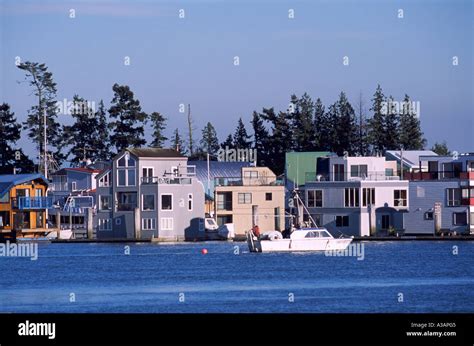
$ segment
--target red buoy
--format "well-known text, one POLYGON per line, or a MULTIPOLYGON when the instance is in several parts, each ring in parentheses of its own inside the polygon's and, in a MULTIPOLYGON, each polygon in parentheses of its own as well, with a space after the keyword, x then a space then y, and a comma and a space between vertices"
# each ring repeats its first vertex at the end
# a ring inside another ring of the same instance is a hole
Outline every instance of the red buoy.
POLYGON ((208 253, 208 250, 204 248, 204 249, 201 250, 201 253, 204 255, 208 253))

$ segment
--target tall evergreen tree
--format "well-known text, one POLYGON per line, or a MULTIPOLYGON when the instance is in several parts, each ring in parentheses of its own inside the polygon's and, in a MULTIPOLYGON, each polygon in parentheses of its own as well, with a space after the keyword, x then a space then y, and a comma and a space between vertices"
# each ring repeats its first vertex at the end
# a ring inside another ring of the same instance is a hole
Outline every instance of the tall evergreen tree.
POLYGON ((168 138, 164 136, 164 131, 166 128, 166 120, 167 120, 163 115, 158 112, 154 112, 150 114, 150 118, 152 125, 153 129, 151 146, 157 148, 163 148, 163 147, 168 139, 168 138))
POLYGON ((250 139, 251 138, 248 134, 246 130, 245 126, 242 120, 242 118, 239 118, 238 123, 233 139, 233 143, 236 148, 244 149, 249 148, 250 144, 251 144, 250 139))
POLYGON ((252 120, 253 136, 253 147, 257 152, 257 158, 258 164, 262 166, 266 166, 268 161, 269 155, 269 144, 268 142, 269 134, 265 126, 261 117, 258 113, 254 111, 252 120))
POLYGON ((365 112, 364 101, 361 93, 360 92, 357 107, 357 133, 356 146, 357 150, 356 151, 358 155, 365 156, 369 155, 369 149, 368 136, 366 118, 365 112))
POLYGON ((278 175, 283 173, 285 169, 285 154, 292 150, 292 136, 290 118, 287 112, 280 112, 276 115, 273 108, 268 109, 264 108, 260 116, 271 124, 271 134, 269 137, 269 160, 268 166, 278 175))
POLYGON ((441 156, 447 156, 451 155, 451 151, 450 151, 446 142, 447 141, 445 141, 441 143, 435 142, 436 143, 432 146, 431 150, 437 154, 441 156))
POLYGON ((384 153, 386 149, 385 143, 386 137, 385 127, 384 106, 385 101, 386 103, 386 98, 383 93, 382 89, 379 84, 373 97, 372 102, 372 106, 369 110, 373 111, 373 116, 368 122, 368 133, 369 141, 373 149, 377 153, 384 153))
POLYGON ((183 155, 187 154, 186 153, 186 148, 184 142, 184 141, 179 133, 179 132, 178 128, 176 128, 173 134, 173 136, 171 142, 172 148, 176 150, 183 155))
POLYGON ((336 147, 332 149, 338 154, 343 155, 345 151, 350 155, 354 155, 356 149, 357 133, 357 129, 354 109, 348 100, 344 92, 341 92, 337 104, 338 111, 337 113, 338 117, 338 121, 335 123, 337 136, 336 137, 336 147))
POLYGON ((294 111, 289 114, 292 120, 293 132, 293 148, 297 151, 310 151, 315 149, 315 132, 313 126, 313 116, 315 109, 315 105, 310 96, 306 93, 304 93, 301 98, 297 98, 295 94, 291 96, 291 104, 293 105, 294 111))
POLYGON ((313 126, 315 135, 314 142, 314 146, 316 150, 325 151, 329 150, 330 132, 330 127, 332 127, 329 120, 323 104, 320 98, 318 98, 315 103, 314 107, 315 109, 314 113, 313 126))
POLYGON ((213 156, 215 156, 217 152, 219 149, 219 144, 216 131, 212 124, 208 122, 202 131, 202 138, 200 142, 203 152, 207 153, 213 156))
POLYGON ((71 162, 73 166, 78 166, 85 158, 95 161, 95 156, 97 152, 96 146, 98 143, 97 136, 99 135, 98 131, 98 122, 95 116, 91 116, 92 110, 86 106, 88 101, 74 94, 73 101, 73 105, 71 113, 74 123, 69 126, 64 126, 64 135, 67 140, 67 144, 70 145, 70 152, 71 162))
POLYGON ((232 149, 234 147, 234 143, 233 136, 230 134, 229 134, 226 139, 225 141, 220 144, 220 147, 225 150, 228 149, 232 149))
POLYGON ((139 101, 134 98, 134 94, 127 85, 123 85, 114 84, 113 88, 114 94, 109 111, 110 118, 116 119, 110 123, 110 128, 114 131, 110 138, 112 144, 118 152, 128 147, 140 147, 146 144, 146 141, 144 137, 144 125, 147 120, 147 114, 142 111, 139 101))
POLYGON ((95 160, 102 161, 107 161, 112 158, 111 151, 110 137, 107 118, 106 110, 102 99, 99 103, 99 106, 95 114, 97 125, 94 148, 95 148, 94 152, 93 152, 95 160))
POLYGON ((10 106, 6 103, 0 104, 0 174, 10 174, 14 173, 14 169, 16 169, 16 173, 30 173, 35 170, 34 163, 26 156, 21 148, 17 147, 17 142, 21 136, 21 125, 17 121, 14 113, 10 111, 10 106))
POLYGON ((412 103, 409 96, 405 94, 403 105, 404 105, 400 111, 400 126, 399 143, 402 148, 406 150, 421 150, 425 148, 426 141, 423 137, 419 118, 412 106, 412 103))
POLYGON ((384 126, 383 131, 385 140, 384 141, 384 150, 396 150, 400 148, 399 137, 400 130, 399 129, 399 115, 395 105, 394 100, 392 96, 390 96, 387 101, 387 111, 384 117, 384 126))
POLYGON ((336 153, 339 151, 340 153, 345 150, 339 148, 339 137, 338 139, 339 134, 338 130, 339 130, 338 122, 340 121, 340 117, 338 103, 336 102, 329 106, 325 114, 326 126, 324 134, 324 138, 325 150, 336 153))
MULTIPOLYGON (((51 72, 49 72, 46 65, 27 61, 18 65, 18 68, 24 71, 26 76, 25 80, 27 81, 37 99, 37 103, 29 109, 26 121, 23 128, 28 130, 28 136, 35 144, 39 153, 44 154, 44 114, 46 114, 46 123, 47 129, 46 133, 48 153, 52 153, 55 161, 60 165, 66 156, 61 152, 63 145, 64 136, 62 134, 62 127, 57 121, 57 112, 56 97, 57 89, 51 72)), ((44 161, 45 160, 41 160, 41 165, 44 161)))

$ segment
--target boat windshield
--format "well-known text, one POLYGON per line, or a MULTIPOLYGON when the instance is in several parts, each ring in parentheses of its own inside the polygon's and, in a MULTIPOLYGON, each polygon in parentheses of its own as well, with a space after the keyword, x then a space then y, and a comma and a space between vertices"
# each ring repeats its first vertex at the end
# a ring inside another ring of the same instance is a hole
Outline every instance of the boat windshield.
POLYGON ((305 238, 318 238, 320 237, 324 238, 328 238, 332 236, 326 231, 308 231, 305 236, 305 238))

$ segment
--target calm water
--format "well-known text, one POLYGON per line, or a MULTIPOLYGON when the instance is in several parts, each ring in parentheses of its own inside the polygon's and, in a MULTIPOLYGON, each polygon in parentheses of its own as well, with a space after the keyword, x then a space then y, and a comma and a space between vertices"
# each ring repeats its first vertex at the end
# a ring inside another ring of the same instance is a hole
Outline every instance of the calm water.
POLYGON ((124 255, 124 244, 39 244, 39 259, 33 262, 28 258, 12 258, 0 257, 0 312, 474 312, 474 242, 365 242, 365 259, 360 261, 353 257, 328 257, 321 253, 263 254, 249 253, 246 244, 221 242, 174 244, 130 244, 131 255, 124 255), (458 256, 452 253, 454 245, 458 247, 458 256), (403 293, 403 302, 398 302, 398 293, 403 293), (235 246, 239 246, 240 254, 234 255, 235 246), (289 293, 294 294, 294 302, 289 302, 289 293), (200 254, 203 248, 209 249, 207 255, 200 254), (75 295, 75 302, 70 302, 70 293, 75 295), (178 301, 184 292, 184 302, 178 301))

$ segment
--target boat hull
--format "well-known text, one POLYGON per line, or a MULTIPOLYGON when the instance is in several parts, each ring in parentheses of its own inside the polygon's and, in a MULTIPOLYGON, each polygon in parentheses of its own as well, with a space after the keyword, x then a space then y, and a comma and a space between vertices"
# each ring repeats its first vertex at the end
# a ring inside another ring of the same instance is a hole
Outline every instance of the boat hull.
POLYGON ((342 238, 320 239, 288 239, 266 240, 259 240, 248 238, 249 251, 254 252, 291 252, 314 251, 321 251, 344 250, 352 242, 352 238, 342 238))

